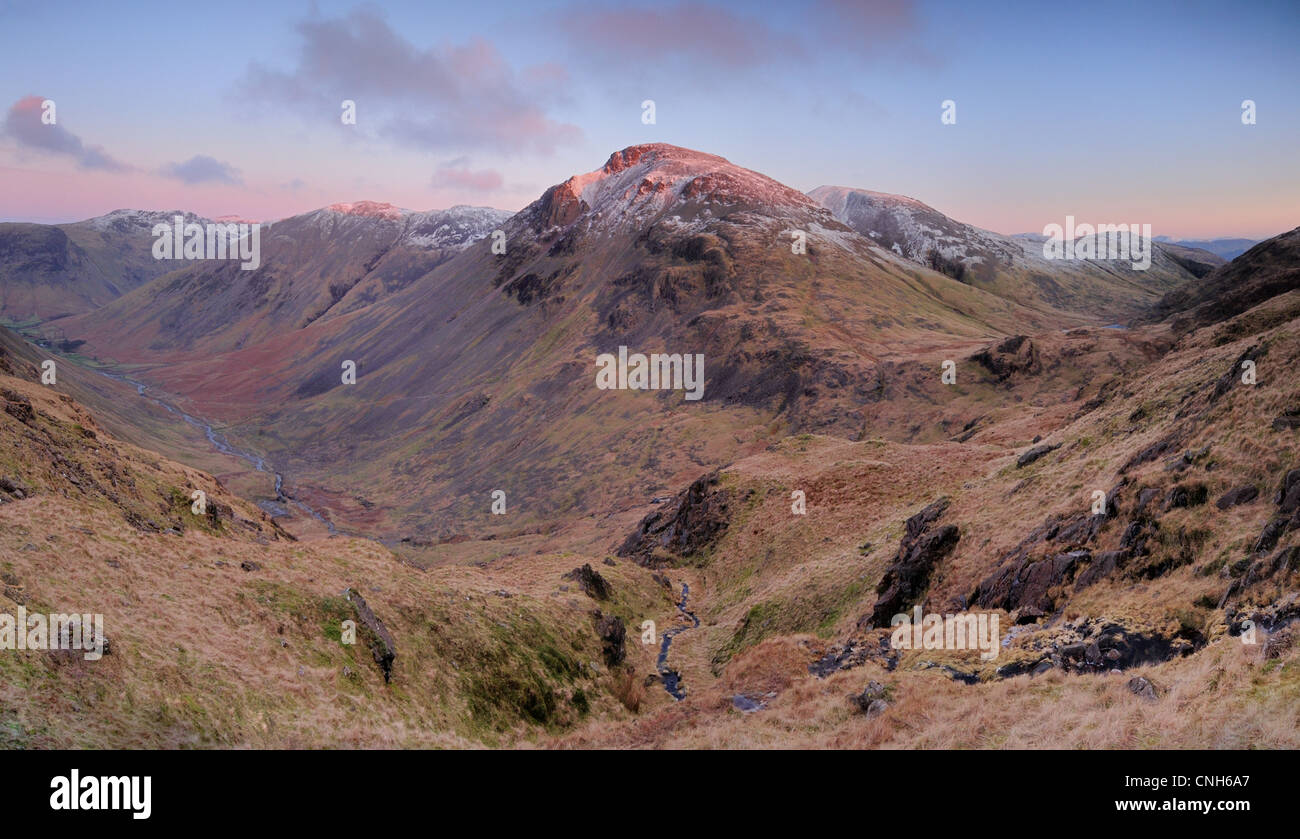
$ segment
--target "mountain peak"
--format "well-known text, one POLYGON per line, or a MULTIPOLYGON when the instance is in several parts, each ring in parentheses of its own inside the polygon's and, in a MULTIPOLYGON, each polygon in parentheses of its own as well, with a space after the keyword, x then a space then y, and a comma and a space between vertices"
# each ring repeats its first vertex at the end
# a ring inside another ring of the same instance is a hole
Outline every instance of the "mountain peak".
POLYGON ((601 168, 571 178, 551 188, 534 204, 532 217, 543 228, 568 226, 585 215, 604 226, 640 223, 689 204, 716 205, 754 209, 769 215, 786 215, 789 211, 814 212, 823 209, 813 199, 764 175, 736 165, 722 157, 664 143, 637 144, 613 153, 601 168))

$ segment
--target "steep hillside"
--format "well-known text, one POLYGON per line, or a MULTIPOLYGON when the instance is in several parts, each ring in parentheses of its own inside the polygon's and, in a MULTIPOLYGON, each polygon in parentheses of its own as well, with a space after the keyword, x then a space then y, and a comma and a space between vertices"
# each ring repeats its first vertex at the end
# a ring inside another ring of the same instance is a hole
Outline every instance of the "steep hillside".
POLYGON ((669 590, 631 563, 599 563, 600 599, 564 579, 590 534, 573 534, 564 549, 540 543, 504 543, 513 556, 496 561, 490 573, 471 566, 418 571, 375 542, 343 537, 296 542, 255 506, 233 495, 216 478, 110 437, 87 410, 58 388, 41 385, 11 332, 0 329, 0 614, 102 614, 105 655, 88 661, 80 650, 7 650, 0 657, 0 748, 351 747, 474 746, 541 742, 595 716, 613 722, 673 701, 665 694, 648 695, 634 671, 653 668, 653 651, 621 633, 648 617, 668 625, 672 612, 669 590), (196 515, 190 497, 196 489, 206 493, 206 510, 196 515), (345 621, 356 622, 356 643, 345 643, 345 621))
POLYGON ((804 195, 717 157, 661 144, 616 152, 602 168, 559 184, 505 224, 506 253, 493 253, 489 240, 478 242, 399 292, 366 307, 290 330, 262 304, 248 308, 249 347, 224 354, 170 352, 148 340, 146 324, 163 322, 140 292, 137 330, 115 318, 132 300, 79 320, 68 334, 90 340, 84 351, 102 361, 141 365, 133 374, 186 399, 191 412, 227 421, 242 441, 299 477, 302 496, 349 528, 363 521, 387 539, 444 540, 465 534, 539 528, 558 515, 584 515, 623 508, 679 482, 704 465, 724 463, 792 430, 817 429, 856 438, 866 430, 861 404, 878 398, 881 365, 915 347, 980 346, 1017 328, 1061 323, 883 252, 842 225, 804 195), (688 401, 683 391, 606 391, 595 388, 595 358, 624 346, 631 351, 705 355, 704 399, 688 401), (514 515, 494 520, 488 496, 498 488, 509 495, 514 515), (357 384, 344 384, 340 372, 348 359, 358 366, 357 384))
POLYGON ((58 225, 0 223, 0 317, 11 322, 43 321, 84 312, 100 307, 171 269, 172 264, 152 258, 153 226, 158 223, 171 224, 177 214, 190 223, 206 222, 192 213, 119 210, 87 221, 58 225))
MULTIPOLYGON (((1260 303, 1300 288, 1300 227, 1287 233, 1261 243, 1204 278, 1201 282, 1190 284, 1166 295, 1153 310, 1153 318, 1172 318, 1178 331, 1219 323, 1239 315, 1260 303)), ((1232 329, 1225 334, 1235 334, 1232 329)))
MULTIPOLYGON (((568 745, 599 746, 1012 747, 1296 747, 1300 742, 1300 715, 1291 699, 1300 685, 1294 641, 1300 607, 1300 410, 1289 374, 1300 362, 1300 323, 1289 291, 1227 321, 1185 333, 1173 344, 1167 323, 1144 327, 1142 343, 1160 350, 1139 363, 1110 367, 1116 377, 1098 393, 1022 407, 1022 413, 951 441, 917 445, 870 437, 857 443, 815 434, 790 438, 683 488, 629 532, 618 553, 653 568, 690 573, 699 628, 676 638, 669 663, 688 687, 688 707, 650 715, 629 729, 589 726, 564 740, 568 745), (989 661, 976 650, 891 649, 890 618, 919 606, 929 615, 971 611, 1000 614, 1000 644, 989 661), (806 515, 791 510, 795 490, 806 496, 806 515), (1242 380, 1246 360, 1255 362, 1256 380, 1242 380)), ((1060 376, 1059 364, 1106 369, 1106 358, 1123 358, 1124 335, 1108 330, 1076 330, 1050 346, 1042 335, 1013 374, 993 384, 1003 402, 1019 402, 1027 381, 1060 376)), ((1255 269, 1267 277, 1277 268, 1259 260, 1255 269)))

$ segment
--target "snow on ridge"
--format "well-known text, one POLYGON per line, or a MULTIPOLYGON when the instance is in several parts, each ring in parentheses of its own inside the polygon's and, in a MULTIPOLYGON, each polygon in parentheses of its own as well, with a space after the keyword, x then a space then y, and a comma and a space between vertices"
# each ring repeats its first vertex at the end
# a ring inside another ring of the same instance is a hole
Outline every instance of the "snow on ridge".
POLYGON ((103 215, 88 219, 83 222, 100 231, 115 230, 125 232, 134 228, 150 230, 158 223, 172 224, 176 216, 181 216, 185 223, 193 223, 206 224, 211 220, 191 212, 178 210, 160 211, 129 209, 117 209, 103 215))

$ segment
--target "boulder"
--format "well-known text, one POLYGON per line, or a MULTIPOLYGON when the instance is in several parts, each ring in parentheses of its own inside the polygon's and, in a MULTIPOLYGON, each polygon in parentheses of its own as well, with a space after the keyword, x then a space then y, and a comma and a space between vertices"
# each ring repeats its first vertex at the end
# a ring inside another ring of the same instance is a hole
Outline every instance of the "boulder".
POLYGON ((1059 448, 1062 444, 1041 444, 1030 449, 1020 455, 1017 460, 1017 468, 1022 468, 1029 465, 1049 453, 1059 448))
POLYGON ((1249 503, 1259 496, 1258 487, 1248 484, 1230 490, 1219 497, 1215 503, 1218 509, 1225 510, 1238 505, 1249 503))
POLYGON ((1157 692, 1155 686, 1149 679, 1139 676, 1135 676, 1128 681, 1127 686, 1129 691, 1142 698, 1150 701, 1154 701, 1158 699, 1157 692))

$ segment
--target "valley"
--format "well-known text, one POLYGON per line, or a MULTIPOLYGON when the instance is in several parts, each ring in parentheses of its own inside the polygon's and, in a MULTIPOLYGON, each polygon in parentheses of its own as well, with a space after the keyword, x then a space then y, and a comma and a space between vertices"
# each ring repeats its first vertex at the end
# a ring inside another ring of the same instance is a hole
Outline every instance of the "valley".
POLYGON ((915 199, 835 186, 804 194, 717 156, 656 142, 615 151, 600 168, 554 185, 517 214, 472 207, 417 214, 374 202, 343 203, 265 226, 256 270, 214 260, 154 270, 122 258, 109 285, 82 269, 90 230, 123 235, 119 253, 147 253, 149 215, 129 212, 46 230, 0 228, 0 276, 0 479, 0 571, 6 599, 36 610, 83 602, 105 616, 110 651, 95 666, 58 657, 0 658, 0 742, 21 747, 1021 748, 1293 748, 1300 746, 1299 671, 1291 641, 1300 612, 1300 402, 1289 373, 1300 363, 1300 227, 1233 258, 1155 239, 1148 271, 1121 261, 1045 260, 1041 238, 1004 236, 955 221, 915 199), (1002 630, 996 652, 891 646, 891 616, 922 606, 925 614, 992 612, 1002 630), (41 386, 37 368, 56 358, 60 384, 41 386), (189 512, 191 490, 208 493, 211 515, 189 512), (341 641, 345 621, 359 625, 356 645, 341 641), (47 250, 60 268, 35 270, 47 250), (46 295, 55 281, 76 293, 46 295))

